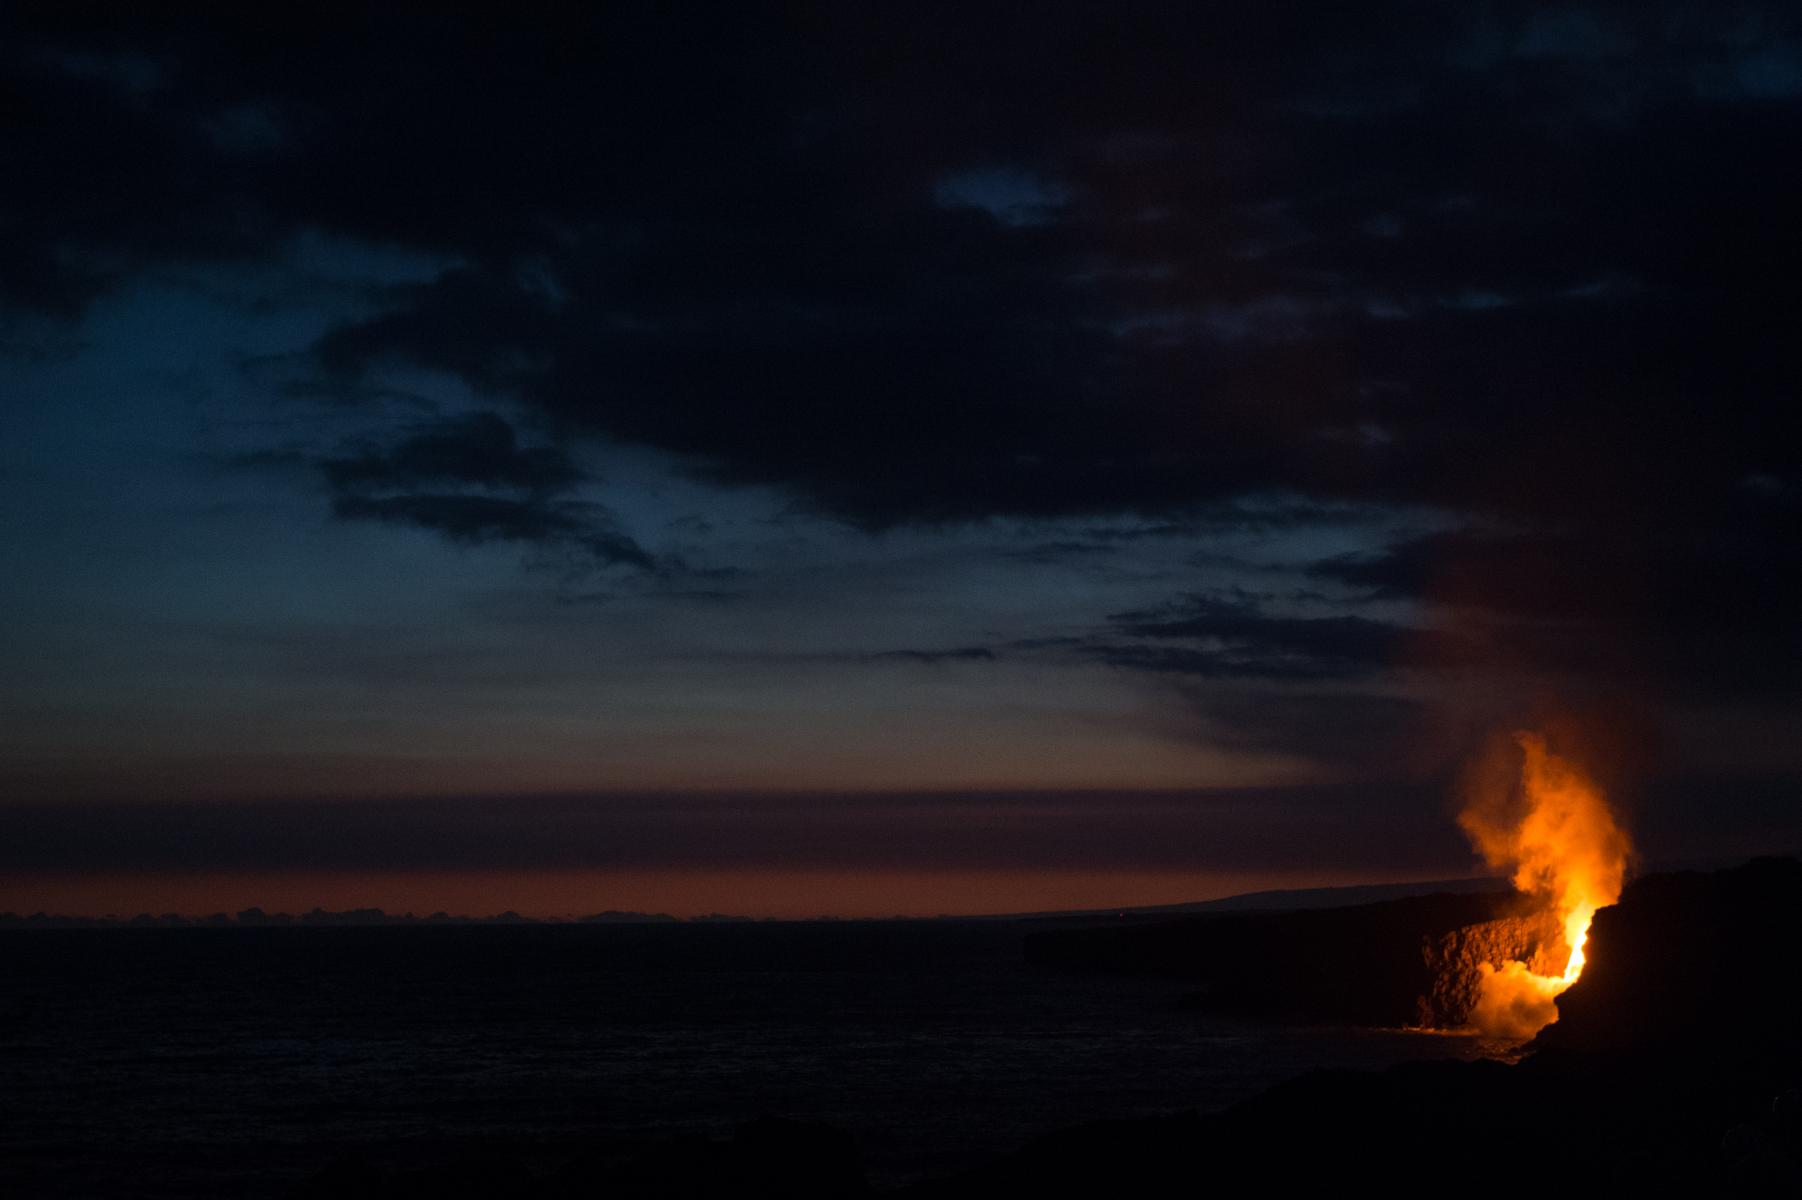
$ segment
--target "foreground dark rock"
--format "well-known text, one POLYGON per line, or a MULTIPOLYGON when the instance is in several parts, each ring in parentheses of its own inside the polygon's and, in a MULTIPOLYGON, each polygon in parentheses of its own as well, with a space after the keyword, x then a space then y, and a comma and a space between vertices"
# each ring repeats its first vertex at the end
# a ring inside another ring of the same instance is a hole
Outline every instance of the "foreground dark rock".
POLYGON ((1598 912, 1591 930, 1584 976, 1558 1001, 1561 1019, 1542 1033, 1537 1045, 1566 1050, 1612 1050, 1628 1047, 1704 1047, 1719 1051, 1796 1042, 1802 1011, 1802 961, 1797 952, 1802 922, 1802 861, 1769 858, 1729 871, 1672 873, 1645 877, 1630 885, 1618 905, 1598 912))

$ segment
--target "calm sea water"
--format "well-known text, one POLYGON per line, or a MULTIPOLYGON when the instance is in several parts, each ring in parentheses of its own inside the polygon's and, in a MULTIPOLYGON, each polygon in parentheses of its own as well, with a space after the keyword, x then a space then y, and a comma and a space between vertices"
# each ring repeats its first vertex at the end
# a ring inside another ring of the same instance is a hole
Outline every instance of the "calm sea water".
POLYGON ((1066 976, 1022 964, 1023 927, 1010 923, 900 922, 649 926, 25 931, 0 934, 0 1196, 275 1196, 353 1150, 400 1161, 450 1158, 452 1147, 502 1144, 547 1167, 598 1141, 628 1144, 684 1132, 718 1133, 761 1113, 825 1121, 856 1135, 875 1180, 886 1184, 956 1169, 1076 1120, 1219 1107, 1313 1067, 1377 1067, 1411 1057, 1471 1056, 1480 1048, 1462 1039, 1383 1031, 1275 1029, 1223 1022, 1180 1009, 1176 985, 1066 976))

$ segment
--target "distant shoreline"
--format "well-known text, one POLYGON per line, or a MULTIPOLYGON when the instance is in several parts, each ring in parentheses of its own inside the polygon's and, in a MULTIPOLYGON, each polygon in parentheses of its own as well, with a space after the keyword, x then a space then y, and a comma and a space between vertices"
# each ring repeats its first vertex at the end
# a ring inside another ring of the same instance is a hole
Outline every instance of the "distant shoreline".
POLYGON ((531 917, 511 910, 487 916, 460 915, 439 911, 421 917, 412 912, 393 914, 375 906, 333 911, 317 907, 304 913, 267 912, 259 907, 202 916, 177 913, 91 916, 47 913, 0 912, 0 929, 125 929, 224 928, 667 925, 677 924, 938 921, 1016 921, 1109 920, 1124 917, 1150 918, 1223 912, 1288 911, 1342 907, 1439 892, 1458 894, 1507 890, 1507 881, 1493 878, 1458 879, 1249 892, 1210 900, 1147 906, 986 914, 901 915, 882 917, 765 917, 716 913, 692 916, 612 910, 586 915, 531 917))

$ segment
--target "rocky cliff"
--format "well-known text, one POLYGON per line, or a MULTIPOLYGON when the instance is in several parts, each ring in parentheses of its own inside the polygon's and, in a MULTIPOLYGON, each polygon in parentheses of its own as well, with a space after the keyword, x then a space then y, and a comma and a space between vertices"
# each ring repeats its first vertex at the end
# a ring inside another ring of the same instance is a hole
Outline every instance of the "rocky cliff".
POLYGON ((1194 1004, 1210 1011, 1255 1019, 1324 1023, 1455 1028, 1464 1024, 1476 995, 1479 962, 1518 958, 1537 966, 1557 958, 1562 943, 1554 921, 1519 914, 1520 898, 1509 891, 1466 895, 1441 894, 1331 910, 1284 913, 1246 913, 1047 932, 1028 937, 1025 951, 1030 962, 1059 968, 1162 977, 1195 983, 1194 1004))
POLYGON ((1505 917, 1465 926, 1438 935, 1428 935, 1422 940, 1423 990, 1418 994, 1416 1024, 1424 1028, 1459 1029, 1467 1024, 1479 996, 1483 965, 1519 960, 1539 975, 1561 975, 1570 956, 1557 918, 1549 912, 1534 915, 1505 917))

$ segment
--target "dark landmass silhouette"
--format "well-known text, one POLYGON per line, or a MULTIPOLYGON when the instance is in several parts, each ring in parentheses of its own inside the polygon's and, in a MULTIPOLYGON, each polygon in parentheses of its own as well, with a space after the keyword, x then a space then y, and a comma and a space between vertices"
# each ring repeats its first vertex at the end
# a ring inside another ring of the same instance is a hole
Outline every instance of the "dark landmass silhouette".
POLYGON ((1499 878, 1481 877, 1426 881, 1257 891, 1210 900, 1123 908, 1058 911, 1013 914, 995 918, 1055 921, 1099 919, 1152 919, 1175 915, 1238 912, 1279 912, 1341 908, 1425 895, 1446 894, 1504 893, 1512 891, 1509 881, 1499 878))
MULTIPOLYGON (((1288 912, 1223 913, 1127 925, 1051 930, 1030 934, 1025 942, 1027 961, 1053 968, 1152 976, 1192 982, 1198 987, 1189 1000, 1197 1008, 1250 1019, 1387 1027, 1460 1025, 1469 1009, 1431 1010, 1443 954, 1430 951, 1471 938, 1472 931, 1511 930, 1523 924, 1520 896, 1512 892, 1483 892, 1464 895, 1437 894, 1334 909, 1288 912)), ((1489 945, 1504 940, 1496 937, 1479 939, 1489 945)))
MULTIPOLYGON (((0 913, 0 930, 15 929, 154 928, 267 928, 297 926, 319 927, 588 924, 653 924, 674 923, 681 919, 667 913, 648 913, 611 910, 588 915, 550 920, 525 916, 513 911, 478 917, 437 912, 421 917, 409 912, 393 915, 380 908, 360 908, 332 911, 317 907, 303 914, 269 913, 256 906, 234 914, 218 913, 207 916, 190 916, 176 913, 154 914, 142 913, 130 918, 75 916, 39 912, 23 915, 11 912, 0 913)), ((730 920, 749 919, 712 915, 691 920, 730 920)))
MULTIPOLYGON (((1173 916, 1308 911, 1353 907, 1416 896, 1511 893, 1511 884, 1500 878, 1479 877, 1425 881, 1257 891, 1208 900, 1144 906, 983 914, 943 914, 936 916, 774 918, 714 912, 687 916, 613 909, 581 916, 531 917, 512 911, 483 916, 450 914, 441 910, 422 917, 409 912, 394 915, 373 906, 334 911, 317 907, 299 915, 251 907, 233 914, 218 912, 209 915, 140 913, 135 916, 0 912, 0 931, 15 929, 272 927, 290 925, 365 926, 376 925, 483 924, 520 925, 715 923, 860 920, 1016 921, 1085 925, 1156 921, 1173 916)), ((1721 867, 1733 864, 1713 861, 1692 864, 1666 863, 1655 868, 1662 871, 1721 867)))
MULTIPOLYGON (((1730 870, 1642 877, 1594 921, 1584 975, 1559 1001, 1561 1017, 1512 1063, 1492 1059, 1406 1063, 1381 1072, 1315 1071, 1218 1113, 1095 1122, 1052 1132, 1006 1156, 955 1176, 916 1183, 891 1194, 922 1200, 1159 1195, 1170 1189, 1338 1192, 1352 1185, 1403 1194, 1614 1191, 1793 1194, 1802 1183, 1802 1042, 1795 1019, 1802 983, 1793 941, 1802 906, 1802 861, 1764 858, 1730 870)), ((294 1194, 309 1200, 472 1200, 482 1198, 860 1197, 872 1194, 850 1135, 826 1126, 762 1118, 740 1127, 730 1139, 679 1138, 650 1151, 593 1149, 546 1168, 494 1148, 404 1169, 351 1160, 332 1164, 294 1194)), ((1431 896, 1326 914, 1262 914, 1256 921, 1182 922, 1175 933, 1136 930, 1119 939, 1047 936, 1034 953, 1110 970, 1109 957, 1168 969, 1183 948, 1251 953, 1236 969, 1250 975, 1269 968, 1292 984, 1302 958, 1336 931, 1371 958, 1365 973, 1380 977, 1410 955, 1422 959, 1464 917, 1507 922, 1495 896, 1431 896), (1415 937, 1403 953, 1358 938, 1415 937), (1276 938, 1276 950, 1255 954, 1259 935, 1276 938)), ((1394 1001, 1385 989, 1339 978, 1369 1003, 1394 1001)), ((1235 1002, 1270 1004, 1267 992, 1241 988, 1235 1002)), ((1337 956, 1314 969, 1335 978, 1344 964, 1337 956)))
MULTIPOLYGON (((202 916, 175 913, 95 916, 65 914, 0 912, 0 930, 18 929, 278 927, 282 926, 481 925, 728 923, 778 920, 772 918, 714 912, 684 917, 661 912, 609 910, 581 916, 536 918, 509 911, 488 916, 455 915, 440 911, 422 917, 409 912, 394 915, 374 906, 335 911, 316 907, 302 914, 272 913, 253 906, 233 914, 219 912, 202 916)), ((1064 910, 986 915, 945 915, 934 918, 907 917, 871 918, 882 920, 1039 920, 1053 922, 1157 918, 1175 914, 1249 910, 1272 911, 1341 907, 1404 896, 1441 892, 1491 892, 1508 890, 1505 881, 1490 879, 1457 880, 1264 891, 1240 894, 1212 900, 1115 909, 1064 910)), ((821 916, 812 920, 838 920, 843 918, 821 916)))

